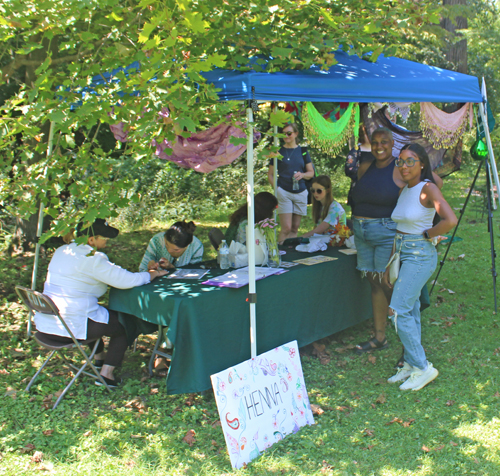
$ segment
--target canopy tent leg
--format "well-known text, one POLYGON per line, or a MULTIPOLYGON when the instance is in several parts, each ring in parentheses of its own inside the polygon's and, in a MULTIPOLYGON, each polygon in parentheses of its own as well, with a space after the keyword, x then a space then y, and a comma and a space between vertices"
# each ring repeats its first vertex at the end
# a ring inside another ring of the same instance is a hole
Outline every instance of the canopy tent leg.
MULTIPOLYGON (((500 193, 500 184, 499 177, 494 155, 490 134, 488 122, 487 112, 486 103, 487 105, 486 87, 484 77, 482 80, 482 88, 483 102, 479 104, 479 110, 482 121, 486 142, 488 148, 489 158, 489 165, 492 167, 489 170, 490 184, 492 188, 494 183, 497 188, 497 193, 500 193), (493 175, 493 181, 491 176, 491 175, 493 175)), ((493 209, 495 210, 497 209, 494 191, 495 190, 491 189, 493 209)))
MULTIPOLYGON (((43 231, 44 216, 43 212, 45 205, 41 200, 39 207, 36 240, 35 253, 31 285, 31 289, 36 290, 37 273, 38 269, 40 249, 40 243, 39 241, 43 231)), ((50 125, 47 149, 46 158, 47 156, 47 162, 52 153, 53 140, 54 134, 54 122, 51 121, 50 125)), ((28 339, 31 338, 32 332, 32 320, 33 312, 30 310, 28 318, 27 329, 27 335, 28 339)), ((47 165, 44 171, 44 177, 47 172, 47 165)))
POLYGON ((248 126, 247 139, 247 212, 248 222, 247 226, 248 234, 248 244, 247 242, 248 255, 249 291, 248 300, 250 308, 250 333, 251 357, 255 358, 257 354, 256 325, 256 290, 255 267, 255 235, 254 196, 254 181, 253 148, 253 112, 249 104, 246 111, 247 113, 247 122, 248 126))

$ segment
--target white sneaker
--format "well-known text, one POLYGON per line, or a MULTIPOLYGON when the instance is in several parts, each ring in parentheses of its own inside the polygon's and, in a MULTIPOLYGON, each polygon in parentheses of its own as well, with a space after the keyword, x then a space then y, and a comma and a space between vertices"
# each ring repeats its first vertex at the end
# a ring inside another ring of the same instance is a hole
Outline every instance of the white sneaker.
POLYGON ((425 371, 415 368, 408 379, 399 387, 402 390, 411 390, 415 391, 419 390, 435 379, 439 374, 438 370, 434 368, 432 364, 428 362, 428 366, 425 371))
POLYGON ((404 362, 403 368, 399 368, 396 374, 388 379, 387 382, 390 383, 395 383, 404 380, 408 379, 412 373, 415 369, 415 368, 406 362, 404 362))

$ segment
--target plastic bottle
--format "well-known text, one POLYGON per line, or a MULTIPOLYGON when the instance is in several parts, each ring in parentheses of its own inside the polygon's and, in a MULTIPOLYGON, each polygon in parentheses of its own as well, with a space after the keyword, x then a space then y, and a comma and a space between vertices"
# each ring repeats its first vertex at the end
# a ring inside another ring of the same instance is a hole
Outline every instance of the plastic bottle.
POLYGON ((295 178, 295 173, 296 175, 297 171, 294 171, 292 179, 293 183, 292 189, 295 191, 298 191, 300 187, 299 185, 299 181, 295 178))
POLYGON ((219 253, 220 269, 229 269, 230 265, 229 260, 229 249, 227 245, 226 240, 222 240, 221 244, 219 248, 219 253))

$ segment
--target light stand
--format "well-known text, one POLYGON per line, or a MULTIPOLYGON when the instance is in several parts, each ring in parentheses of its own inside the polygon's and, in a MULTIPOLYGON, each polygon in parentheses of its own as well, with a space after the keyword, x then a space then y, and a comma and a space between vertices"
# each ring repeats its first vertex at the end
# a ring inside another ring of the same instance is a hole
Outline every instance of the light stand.
POLYGON ((463 206, 460 211, 460 215, 457 224, 449 241, 443 258, 440 262, 440 266, 429 293, 431 295, 450 249, 452 243, 460 224, 471 195, 473 191, 483 163, 485 164, 485 168, 487 185, 487 199, 488 221, 488 230, 490 237, 490 242, 492 266, 491 269, 493 281, 494 308, 497 313, 496 285, 496 279, 497 275, 495 262, 496 256, 496 252, 494 246, 493 221, 492 210, 492 198, 490 172, 490 166, 488 156, 488 150, 482 140, 477 140, 471 148, 471 156, 477 160, 480 160, 476 174, 474 178, 463 206))

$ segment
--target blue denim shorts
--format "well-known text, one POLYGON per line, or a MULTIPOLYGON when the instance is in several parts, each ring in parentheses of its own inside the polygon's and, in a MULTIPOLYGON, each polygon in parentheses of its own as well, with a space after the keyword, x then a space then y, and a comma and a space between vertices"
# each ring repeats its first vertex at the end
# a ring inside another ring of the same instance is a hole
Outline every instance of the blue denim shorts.
POLYGON ((397 224, 389 218, 353 218, 353 228, 357 253, 357 269, 364 274, 368 272, 375 273, 383 273, 391 256, 397 224))

